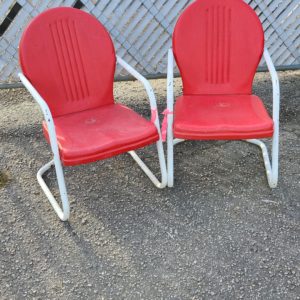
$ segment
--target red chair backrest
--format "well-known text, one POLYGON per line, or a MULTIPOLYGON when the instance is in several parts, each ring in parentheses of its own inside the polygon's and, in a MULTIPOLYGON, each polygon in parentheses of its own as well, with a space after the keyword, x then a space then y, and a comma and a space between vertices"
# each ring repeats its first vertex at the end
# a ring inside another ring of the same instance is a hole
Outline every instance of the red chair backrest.
POLYGON ((182 14, 178 20, 173 35, 173 47, 174 55, 182 77, 183 83, 183 93, 187 95, 190 94, 250 94, 252 89, 252 84, 255 73, 263 52, 264 44, 264 35, 261 23, 255 12, 242 0, 195 0, 182 14))
POLYGON ((94 108, 114 102, 113 95, 113 84, 116 60, 114 47, 110 36, 102 24, 95 18, 89 14, 78 9, 63 7, 46 10, 32 20, 23 33, 19 48, 19 57, 22 70, 24 74, 35 87, 48 104, 53 115, 58 116, 94 108))

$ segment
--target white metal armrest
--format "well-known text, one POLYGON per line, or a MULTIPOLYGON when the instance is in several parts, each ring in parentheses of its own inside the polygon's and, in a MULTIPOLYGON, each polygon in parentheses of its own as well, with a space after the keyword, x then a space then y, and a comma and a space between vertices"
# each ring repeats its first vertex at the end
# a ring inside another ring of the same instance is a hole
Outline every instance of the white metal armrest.
MULTIPOLYGON (((136 70, 121 58, 118 56, 116 56, 117 60, 118 63, 127 71, 144 85, 144 89, 145 88, 149 99, 151 110, 155 111, 156 113, 157 109, 157 105, 156 100, 153 89, 149 81, 136 70)), ((159 132, 160 132, 159 119, 157 116, 155 119, 155 124, 159 132)))
POLYGON ((167 120, 167 157, 168 157, 167 161, 168 181, 168 185, 169 187, 173 187, 173 180, 174 182, 173 175, 174 171, 173 152, 173 144, 177 143, 173 140, 173 117, 174 95, 174 84, 173 80, 174 74, 174 61, 172 49, 168 49, 167 83, 167 116, 166 114, 167 120))
POLYGON ((165 160, 163 146, 161 137, 161 133, 158 115, 157 110, 157 106, 155 97, 153 89, 149 81, 131 66, 118 56, 116 56, 118 63, 133 76, 143 84, 149 98, 151 113, 160 138, 157 142, 157 148, 161 173, 161 183, 152 172, 138 156, 135 151, 130 151, 128 152, 138 164, 154 184, 157 188, 164 188, 167 183, 167 173, 165 160))
POLYGON ((167 109, 171 112, 173 112, 174 98, 174 86, 173 88, 174 82, 173 84, 174 76, 174 61, 172 49, 169 49, 168 52, 168 60, 167 79, 167 109))
POLYGON ((273 95, 273 113, 274 131, 272 143, 272 164, 271 175, 269 179, 269 183, 271 187, 276 187, 278 179, 278 175, 279 153, 279 122, 280 100, 280 93, 279 78, 267 48, 264 48, 264 57, 271 76, 272 81, 273 95))
POLYGON ((280 99, 280 91, 278 74, 277 73, 275 67, 273 63, 270 55, 267 49, 267 48, 264 49, 264 53, 263 55, 267 65, 269 71, 271 76, 273 91, 273 119, 274 123, 278 124, 279 123, 279 119, 280 99))
MULTIPOLYGON (((167 82, 167 111, 168 109, 167 117, 168 123, 167 132, 167 136, 171 137, 173 139, 173 132, 172 134, 173 123, 174 115, 173 117, 174 103, 174 58, 172 49, 170 48, 168 51, 167 82)), ((173 143, 175 145, 184 141, 183 139, 177 139, 177 138, 173 140, 173 143)))
POLYGON ((59 150, 57 142, 56 133, 53 118, 50 110, 46 102, 45 101, 31 83, 25 76, 24 74, 20 73, 19 72, 19 77, 21 81, 39 105, 43 113, 45 121, 46 121, 49 133, 50 142, 51 148, 54 154, 59 156, 59 150))
POLYGON ((262 141, 257 139, 247 140, 247 141, 257 145, 261 148, 265 165, 268 182, 270 187, 274 189, 277 185, 278 179, 279 151, 279 120, 280 98, 280 94, 279 79, 275 68, 270 55, 266 47, 264 51, 263 55, 267 65, 269 71, 271 76, 273 92, 273 101, 272 114, 273 118, 274 130, 272 142, 272 157, 270 162, 269 156, 266 145, 262 141))

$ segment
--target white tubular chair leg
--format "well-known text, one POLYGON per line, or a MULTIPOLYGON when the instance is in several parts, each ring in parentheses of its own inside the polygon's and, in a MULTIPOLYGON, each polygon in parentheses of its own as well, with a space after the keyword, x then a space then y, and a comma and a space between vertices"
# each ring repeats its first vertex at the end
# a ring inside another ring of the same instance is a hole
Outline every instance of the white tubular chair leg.
POLYGON ((69 219, 70 211, 69 203, 66 189, 62 166, 61 167, 61 163, 59 159, 54 159, 48 163, 43 166, 37 173, 37 180, 48 199, 50 203, 60 219, 63 221, 67 221, 69 219), (56 172, 56 173, 62 205, 62 209, 56 200, 42 177, 45 172, 50 169, 54 164, 56 172))
POLYGON ((173 144, 174 146, 185 141, 184 139, 177 139, 177 138, 173 140, 173 144))
MULTIPOLYGON (((160 138, 158 142, 156 144, 159 160, 160 167, 161 173, 161 182, 160 186, 156 186, 159 188, 163 188, 166 187, 167 183, 167 170, 165 157, 164 152, 163 144, 160 131, 159 132, 160 138)), ((158 126, 159 128, 159 123, 158 126)))
POLYGON ((165 162, 163 147, 161 139, 156 143, 159 160, 161 173, 161 183, 148 167, 140 158, 135 151, 130 151, 128 152, 149 178, 156 187, 161 189, 165 187, 167 184, 167 174, 165 162))
POLYGON ((173 132, 173 117, 174 95, 174 85, 173 81, 174 73, 173 75, 174 63, 174 59, 172 49, 168 49, 168 59, 167 82, 167 108, 168 112, 170 112, 167 116, 167 160, 168 182, 168 187, 173 187, 174 185, 174 155, 173 132))
POLYGON ((173 139, 173 133, 172 129, 173 119, 172 122, 169 123, 171 124, 168 128, 168 137, 167 141, 168 157, 168 187, 173 187, 174 185, 174 146, 185 141, 184 139, 173 139))
POLYGON ((157 117, 154 123, 158 131, 159 135, 159 139, 156 143, 157 151, 158 155, 161 174, 161 182, 159 181, 153 173, 134 151, 130 151, 128 152, 141 168, 144 172, 149 178, 156 187, 161 189, 166 187, 167 183, 167 171, 165 158, 164 153, 163 145, 162 141, 160 128, 159 121, 158 117, 157 117))
MULTIPOLYGON (((149 178, 156 187, 161 189, 166 187, 167 183, 167 172, 165 159, 164 154, 163 144, 162 143, 160 131, 159 130, 160 139, 156 142, 158 156, 159 160, 161 175, 161 183, 148 167, 140 158, 135 151, 130 151, 128 152, 149 178)), ((155 123, 159 121, 157 119, 155 123)), ((159 128, 159 124, 157 127, 159 128)))
POLYGON ((173 131, 172 126, 173 128, 173 115, 167 115, 168 119, 167 136, 167 160, 168 180, 168 187, 173 187, 174 185, 174 148, 173 131))
POLYGON ((262 154, 264 162, 268 183, 271 188, 275 188, 277 186, 278 180, 278 139, 275 138, 275 136, 273 137, 272 156, 272 165, 271 165, 268 152, 266 145, 262 141, 255 139, 245 140, 248 142, 256 145, 260 147, 262 151, 262 154))
MULTIPOLYGON (((167 173, 163 147, 160 129, 159 119, 156 116, 154 123, 156 127, 159 134, 159 141, 156 143, 157 147, 158 154, 161 172, 161 182, 157 179, 153 173, 140 158, 135 151, 130 151, 128 152, 142 169, 154 184, 158 188, 164 188, 167 184, 167 173)), ((126 70, 133 76, 143 84, 148 96, 150 104, 151 110, 157 112, 157 106, 155 96, 152 88, 148 80, 145 78, 132 67, 124 61, 124 60, 117 56, 117 62, 126 70)))
POLYGON ((173 79, 174 61, 172 49, 169 49, 168 54, 168 60, 167 83, 167 108, 168 112, 167 117, 167 159, 168 181, 168 187, 174 187, 174 146, 179 143, 185 141, 182 139, 173 139, 173 123, 174 115, 173 117, 174 95, 174 86, 173 79))

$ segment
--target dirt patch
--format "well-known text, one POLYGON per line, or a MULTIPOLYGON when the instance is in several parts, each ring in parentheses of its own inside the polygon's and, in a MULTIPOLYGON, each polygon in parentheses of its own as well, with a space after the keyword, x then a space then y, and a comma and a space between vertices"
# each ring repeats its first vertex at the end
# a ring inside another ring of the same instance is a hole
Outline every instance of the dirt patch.
POLYGON ((10 179, 9 175, 7 171, 1 171, 0 169, 0 188, 3 188, 4 187, 9 183, 10 179))

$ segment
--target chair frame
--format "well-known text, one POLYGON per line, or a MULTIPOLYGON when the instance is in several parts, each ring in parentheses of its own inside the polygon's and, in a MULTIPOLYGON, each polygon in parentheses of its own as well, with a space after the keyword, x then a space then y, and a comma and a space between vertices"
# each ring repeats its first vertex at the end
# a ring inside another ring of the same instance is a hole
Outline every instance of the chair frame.
MULTIPOLYGON (((51 112, 46 102, 22 72, 18 74, 21 81, 39 105, 42 111, 48 127, 51 149, 53 153, 53 159, 42 167, 41 167, 37 173, 37 180, 48 199, 54 210, 62 221, 67 221, 70 216, 70 208, 62 165, 60 158, 59 149, 56 135, 55 126, 51 112), (55 168, 62 206, 62 209, 42 177, 45 172, 50 169, 54 165, 55 168)), ((134 77, 142 83, 147 93, 149 100, 151 111, 151 119, 153 120, 154 124, 158 131, 159 139, 156 143, 160 167, 161 173, 161 182, 140 158, 135 151, 130 151, 128 152, 156 187, 161 189, 167 186, 167 171, 162 140, 159 120, 157 112, 157 105, 155 96, 151 85, 147 79, 122 59, 116 55, 116 61, 134 77)))
MULTIPOLYGON (((265 60, 271 76, 273 92, 273 109, 272 116, 273 114, 274 131, 272 139, 272 156, 271 163, 266 144, 258 139, 250 139, 242 140, 256 145, 261 147, 268 183, 271 188, 276 188, 278 181, 278 171, 279 149, 279 121, 280 99, 280 89, 278 76, 270 55, 266 47, 264 49, 263 56, 265 60)), ((167 118, 167 160, 168 182, 168 187, 173 187, 174 183, 174 145, 184 141, 184 139, 173 139, 173 117, 174 95, 173 87, 174 71, 174 58, 172 49, 169 49, 168 54, 167 88, 167 111, 168 109, 167 118)))

